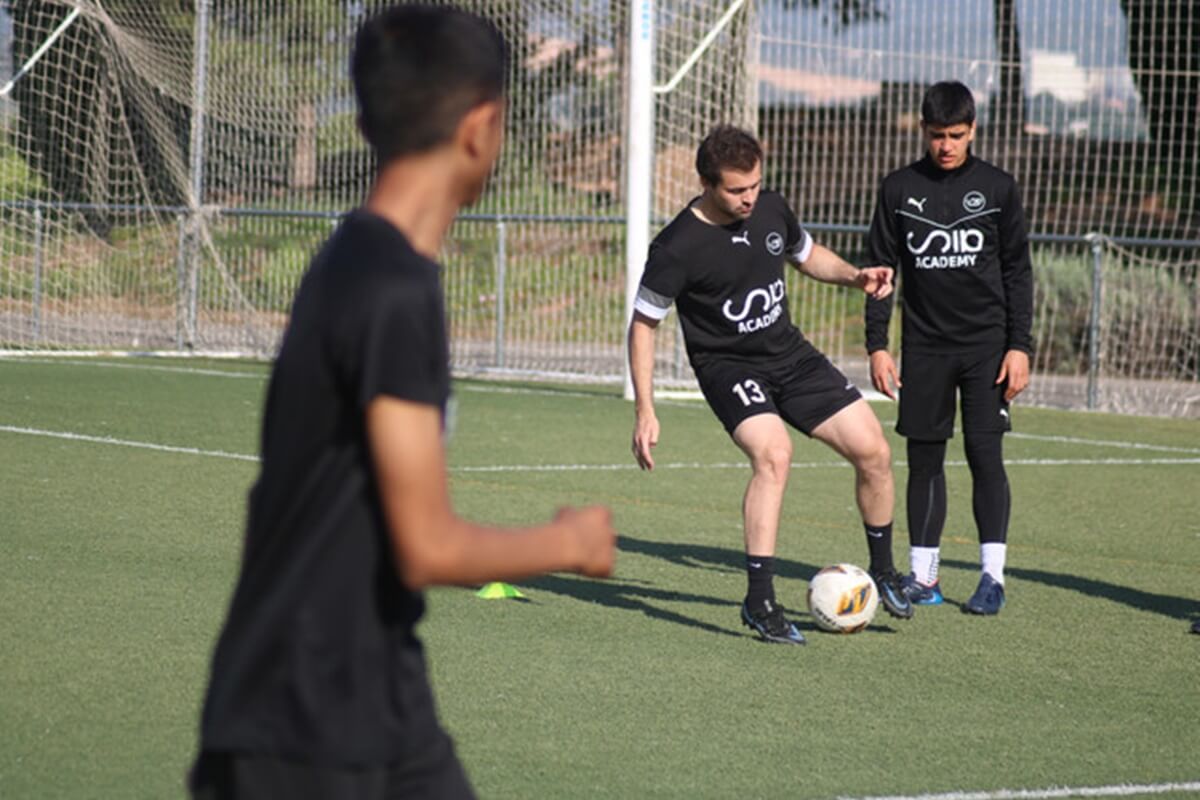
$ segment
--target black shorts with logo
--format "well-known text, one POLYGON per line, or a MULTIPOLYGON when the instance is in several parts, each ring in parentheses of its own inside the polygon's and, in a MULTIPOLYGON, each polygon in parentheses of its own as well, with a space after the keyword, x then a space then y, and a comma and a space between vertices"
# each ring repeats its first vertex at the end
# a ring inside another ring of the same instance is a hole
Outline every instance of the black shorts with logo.
POLYGON ((747 418, 764 413, 774 413, 809 437, 817 426, 862 396, 858 389, 821 353, 806 342, 794 355, 786 359, 769 361, 749 361, 737 359, 716 359, 695 370, 700 387, 710 407, 730 434, 747 418))
POLYGON ((1011 430, 1010 409, 1003 396, 1006 386, 995 382, 1004 358, 1005 350, 983 353, 940 354, 924 353, 904 353, 901 362, 901 384, 896 431, 906 437, 919 440, 940 441, 953 437, 956 409, 956 393, 961 396, 963 430, 968 433, 1007 432, 1011 430))

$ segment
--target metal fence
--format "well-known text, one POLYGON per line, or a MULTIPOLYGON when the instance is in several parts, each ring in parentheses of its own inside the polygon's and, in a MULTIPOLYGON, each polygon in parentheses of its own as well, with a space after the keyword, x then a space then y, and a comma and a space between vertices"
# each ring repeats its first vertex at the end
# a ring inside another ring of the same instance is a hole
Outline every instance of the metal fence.
MULTIPOLYGON (((16 229, 28 231, 27 258, 27 291, 1 281, 0 338, 8 349, 95 349, 116 350, 177 353, 239 353, 257 357, 272 357, 285 327, 290 299, 312 254, 340 220, 342 212, 224 208, 204 208, 207 244, 192 243, 193 212, 185 207, 131 207, 9 202, 0 204, 0 213, 27 217, 16 229), (92 284, 90 303, 79 304, 71 278, 62 274, 77 251, 49 235, 62 220, 88 212, 149 214, 163 221, 154 237, 138 236, 110 248, 107 260, 119 266, 138 263, 140 296, 129 298, 126 277, 111 280, 116 296, 105 296, 104 281, 92 284)), ((1084 236, 1034 234, 1031 238, 1035 270, 1034 379, 1024 401, 1040 405, 1200 417, 1200 262, 1180 259, 1200 251, 1198 241, 1133 239, 1095 234, 1084 236)), ((624 218, 615 216, 464 214, 456 221, 442 256, 455 373, 617 383, 624 377, 624 218)), ((792 273, 788 278, 794 320, 819 348, 861 385, 868 385, 859 294, 846 289, 819 284, 792 273)), ((671 388, 695 388, 673 314, 658 338, 658 383, 671 388)), ((815 237, 852 260, 862 262, 865 226, 808 224, 815 237)))

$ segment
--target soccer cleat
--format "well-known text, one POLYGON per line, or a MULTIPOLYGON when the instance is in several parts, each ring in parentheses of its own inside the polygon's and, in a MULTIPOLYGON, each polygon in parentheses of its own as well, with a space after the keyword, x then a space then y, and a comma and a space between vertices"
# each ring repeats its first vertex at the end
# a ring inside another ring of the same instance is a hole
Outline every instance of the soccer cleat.
POLYGON ((765 642, 802 645, 807 642, 796 626, 785 618, 783 607, 769 600, 765 600, 760 607, 752 611, 744 601, 741 607, 741 617, 744 624, 756 632, 765 642))
POLYGON ((893 617, 901 619, 910 619, 913 615, 913 604, 904 591, 901 578, 893 568, 885 571, 869 573, 877 586, 881 603, 886 611, 893 617))
POLYGON ((1005 603, 1005 594, 1003 585, 994 579, 991 575, 984 573, 975 592, 965 605, 964 610, 970 613, 981 615, 997 615, 1005 603))
POLYGON ((919 582, 912 574, 904 576, 901 580, 902 589, 905 595, 915 605, 938 605, 943 603, 944 599, 939 582, 935 581, 932 585, 926 585, 919 582))
POLYGON ((1196 620, 1196 621, 1192 623, 1191 632, 1195 634, 1200 634, 1200 620, 1196 620))

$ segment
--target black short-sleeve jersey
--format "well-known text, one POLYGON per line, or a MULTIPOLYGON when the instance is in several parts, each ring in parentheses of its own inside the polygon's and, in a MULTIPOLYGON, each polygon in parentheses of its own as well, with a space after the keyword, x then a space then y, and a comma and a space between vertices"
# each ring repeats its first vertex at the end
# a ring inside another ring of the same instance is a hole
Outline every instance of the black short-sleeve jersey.
POLYGON ((784 260, 803 262, 811 252, 812 240, 780 194, 763 191, 748 219, 724 226, 713 225, 698 218, 691 209, 695 199, 652 240, 634 309, 653 319, 664 319, 672 303, 677 307, 691 364, 698 369, 714 358, 783 358, 803 345, 805 339, 790 318, 784 280, 784 260))
POLYGON ((241 573, 215 653, 201 727, 202 749, 273 754, 333 765, 376 765, 396 762, 424 745, 437 724, 421 646, 413 630, 425 607, 421 594, 407 590, 398 579, 366 442, 364 409, 375 396, 388 395, 444 409, 449 395, 448 353, 438 265, 416 253, 398 230, 380 218, 360 210, 349 215, 315 258, 296 295, 289 325, 270 380, 262 431, 260 477, 251 491, 241 573))
MULTIPOLYGON (((868 237, 869 262, 897 268, 903 313, 902 348, 914 352, 966 352, 1006 348, 1032 352, 1032 272, 1026 224, 1017 186, 1012 176, 973 155, 956 170, 942 170, 928 157, 890 174, 883 180, 868 237)), ((894 297, 882 301, 866 300, 867 351, 887 348, 887 330, 894 297)))

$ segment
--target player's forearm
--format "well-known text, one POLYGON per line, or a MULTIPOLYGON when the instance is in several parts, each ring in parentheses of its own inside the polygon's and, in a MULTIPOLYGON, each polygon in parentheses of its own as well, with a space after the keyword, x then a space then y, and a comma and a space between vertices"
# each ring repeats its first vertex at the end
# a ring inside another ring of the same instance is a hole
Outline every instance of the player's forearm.
POLYGON ((808 259, 798 265, 798 269, 805 275, 821 282, 846 286, 855 286, 858 276, 858 268, 847 262, 831 250, 821 245, 814 245, 808 259))
POLYGON ((880 300, 876 300, 870 297, 866 298, 864 311, 866 342, 867 354, 882 350, 886 351, 889 345, 888 331, 894 302, 894 294, 880 300))
POLYGON ((631 380, 634 392, 635 406, 639 411, 644 409, 653 411, 653 374, 655 329, 645 322, 635 318, 630 325, 628 336, 628 351, 631 380))
POLYGON ((536 575, 560 571, 578 571, 584 562, 581 541, 564 523, 552 522, 533 527, 505 529, 475 524, 451 514, 438 523, 437 535, 412 537, 407 546, 396 549, 396 567, 403 584, 414 590, 440 585, 469 585, 495 581, 517 581, 536 575))

